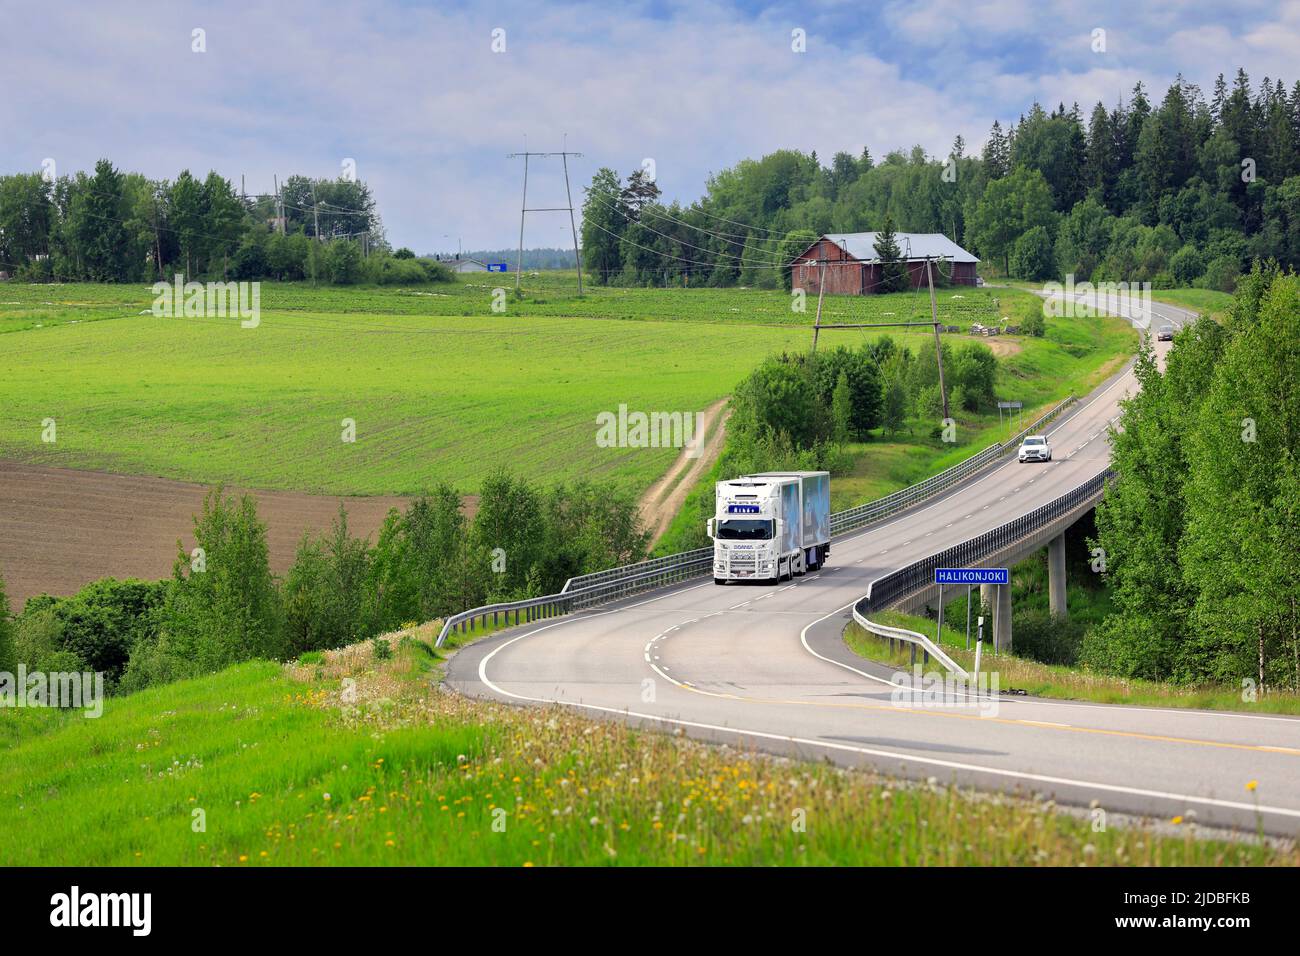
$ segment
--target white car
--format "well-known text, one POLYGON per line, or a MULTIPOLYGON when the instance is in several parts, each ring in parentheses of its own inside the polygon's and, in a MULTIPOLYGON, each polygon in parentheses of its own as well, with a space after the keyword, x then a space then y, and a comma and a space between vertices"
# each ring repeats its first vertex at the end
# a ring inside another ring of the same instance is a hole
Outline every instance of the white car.
POLYGON ((1018 462, 1023 463, 1030 461, 1051 461, 1052 455, 1052 450, 1045 436, 1027 436, 1020 445, 1018 453, 1018 462))

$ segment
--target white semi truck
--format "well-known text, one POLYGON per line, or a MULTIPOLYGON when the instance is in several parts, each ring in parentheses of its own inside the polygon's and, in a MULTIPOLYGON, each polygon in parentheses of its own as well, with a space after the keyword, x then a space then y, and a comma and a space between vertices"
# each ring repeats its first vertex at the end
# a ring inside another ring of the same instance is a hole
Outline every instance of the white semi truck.
POLYGON ((820 568, 830 552, 830 511, 829 472, 770 472, 741 477, 716 484, 715 518, 708 520, 708 535, 714 542, 714 584, 745 580, 778 581, 820 568))

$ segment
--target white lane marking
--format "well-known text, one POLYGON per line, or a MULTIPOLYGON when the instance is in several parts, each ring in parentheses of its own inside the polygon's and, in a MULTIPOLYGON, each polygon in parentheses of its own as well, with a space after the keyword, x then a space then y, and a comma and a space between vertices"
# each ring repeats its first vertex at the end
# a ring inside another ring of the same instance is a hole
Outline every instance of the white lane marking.
MULTIPOLYGON (((1167 714, 1177 717, 1202 717, 1215 719, 1232 718, 1238 719, 1291 722, 1300 725, 1300 720, 1295 717, 1222 711, 1148 707, 1133 705, 1109 704, 1040 698, 1024 701, 1002 697, 1000 702, 1018 706, 1025 704, 1049 707, 1064 707, 1088 709, 1103 709, 1114 713, 1131 712, 1150 715, 1167 714)), ((895 686, 892 682, 842 662, 818 653, 807 642, 807 632, 815 625, 855 605, 855 600, 809 623, 800 633, 800 641, 805 650, 815 657, 869 680, 891 687, 895 686)), ((964 696, 984 699, 979 694, 965 694, 964 696)))
POLYGON ((537 703, 554 704, 727 734, 743 738, 750 737, 897 760, 905 764, 920 764, 1039 783, 1085 788, 1130 795, 1254 812, 1270 813, 1300 819, 1300 810, 1161 791, 977 765, 906 753, 720 725, 592 704, 518 694, 507 691, 490 681, 486 675, 486 663, 501 649, 519 638, 515 638, 495 649, 480 661, 479 670, 480 681, 502 696, 537 703))

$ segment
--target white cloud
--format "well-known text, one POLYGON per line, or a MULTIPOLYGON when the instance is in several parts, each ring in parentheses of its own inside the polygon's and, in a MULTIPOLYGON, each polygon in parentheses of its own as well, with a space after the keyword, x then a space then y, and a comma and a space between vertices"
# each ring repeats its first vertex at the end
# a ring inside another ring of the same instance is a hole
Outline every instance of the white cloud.
MULTIPOLYGON (((1120 3, 1095 16, 1086 5, 1003 0, 888 4, 877 13, 853 13, 858 6, 773 8, 754 16, 721 3, 685 4, 654 13, 599 4, 444 8, 295 0, 273 6, 174 4, 109 16, 88 2, 63 4, 60 30, 50 31, 46 11, 29 5, 8 12, 0 56, 12 95, 0 101, 0 170, 32 169, 52 155, 63 172, 89 167, 100 155, 158 178, 214 168, 237 182, 246 173, 249 191, 270 191, 273 174, 336 175, 345 156, 374 188, 391 240, 426 252, 462 238, 467 247, 508 245, 517 233, 521 167, 504 156, 518 149, 577 149, 586 155, 571 167, 576 201, 595 167, 610 164, 626 174, 646 156, 655 158, 661 185, 672 198, 695 199, 709 173, 778 147, 815 148, 825 161, 837 149, 885 151, 918 143, 939 154, 960 131, 976 149, 994 118, 1013 119, 1033 100, 1109 104, 1143 78, 1157 98, 1179 67, 1208 90, 1215 73, 1245 64, 1253 77, 1290 75, 1300 27, 1297 3, 1279 8, 1275 22, 1236 35, 1240 18, 1224 13, 1213 27, 1190 27, 1173 4, 1134 10, 1120 3), (1111 19, 1110 53, 1098 58, 1087 47, 1088 30, 1111 19), (808 29, 808 53, 790 52, 790 29, 808 29), (190 30, 206 29, 208 53, 190 53, 190 30), (507 53, 490 52, 492 28, 506 28, 507 53)), ((558 168, 534 167, 529 200, 552 206, 564 196, 558 168)), ((527 223, 529 244, 556 245, 567 239, 568 216, 536 217, 527 223)))

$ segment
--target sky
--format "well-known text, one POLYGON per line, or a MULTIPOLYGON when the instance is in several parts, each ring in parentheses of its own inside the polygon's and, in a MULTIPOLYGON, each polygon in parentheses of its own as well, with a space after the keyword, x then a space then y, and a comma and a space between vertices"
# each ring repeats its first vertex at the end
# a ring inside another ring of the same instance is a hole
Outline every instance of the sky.
MULTIPOLYGON (((92 0, 0 0, 0 174, 53 167, 60 175, 91 168, 99 157, 157 179, 214 169, 251 193, 273 191, 273 176, 337 177, 350 160, 375 194, 389 242, 421 253, 514 246, 519 234, 523 164, 511 152, 571 150, 570 178, 575 206, 595 170, 606 165, 626 174, 650 159, 666 199, 695 200, 712 173, 779 148, 815 149, 824 163, 837 151, 884 153, 920 144, 931 155, 945 155, 959 132, 976 152, 994 120, 1013 121, 1032 105, 1115 103, 1142 80, 1156 101, 1178 73, 1209 92, 1216 76, 1245 66, 1255 87, 1265 77, 1300 80, 1300 2, 1004 0, 857 0, 853 2, 504 2, 434 3, 388 0, 202 4, 185 2, 123 4, 109 12, 92 0)), ((530 168, 529 206, 567 205, 559 161, 536 160, 530 168)), ((567 213, 536 213, 526 218, 525 247, 571 245, 567 213)))

